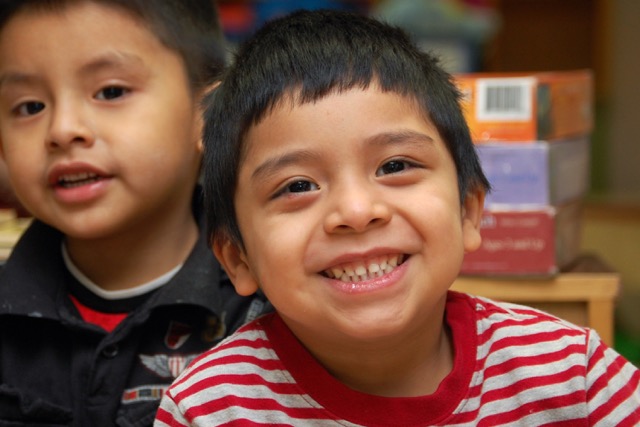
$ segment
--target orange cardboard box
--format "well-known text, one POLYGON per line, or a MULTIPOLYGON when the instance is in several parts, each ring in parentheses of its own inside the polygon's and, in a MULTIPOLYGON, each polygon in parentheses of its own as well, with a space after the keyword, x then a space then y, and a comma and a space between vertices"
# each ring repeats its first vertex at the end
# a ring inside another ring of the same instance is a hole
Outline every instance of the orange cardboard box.
POLYGON ((586 134, 593 129, 593 76, 590 70, 574 70, 570 71, 536 72, 530 73, 475 73, 454 75, 456 83, 463 95, 462 107, 473 138, 476 143, 499 141, 515 141, 522 142, 542 140, 551 140, 586 134))

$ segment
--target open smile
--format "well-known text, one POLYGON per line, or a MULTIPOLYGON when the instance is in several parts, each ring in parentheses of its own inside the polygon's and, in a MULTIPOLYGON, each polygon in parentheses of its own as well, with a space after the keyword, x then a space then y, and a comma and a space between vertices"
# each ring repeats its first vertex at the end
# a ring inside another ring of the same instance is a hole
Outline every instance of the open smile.
POLYGON ((356 262, 352 262, 335 266, 322 272, 323 275, 329 278, 340 280, 344 282, 355 282, 371 280, 382 276, 391 272, 405 261, 407 257, 403 254, 393 254, 395 255, 380 256, 367 260, 356 262))

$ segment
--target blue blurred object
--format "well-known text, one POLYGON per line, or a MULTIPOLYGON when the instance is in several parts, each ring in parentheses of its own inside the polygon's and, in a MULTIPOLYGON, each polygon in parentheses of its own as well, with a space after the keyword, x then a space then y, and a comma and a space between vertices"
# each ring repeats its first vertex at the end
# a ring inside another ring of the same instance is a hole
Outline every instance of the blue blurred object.
POLYGON ((266 22, 274 18, 302 9, 312 10, 317 9, 340 9, 365 14, 369 14, 371 0, 251 0, 249 1, 220 1, 218 7, 220 11, 221 19, 226 38, 233 45, 241 41, 253 33, 266 22))
POLYGON ((442 64, 449 72, 468 72, 479 71, 481 59, 482 48, 485 43, 496 31, 499 25, 499 18, 494 9, 486 7, 474 7, 460 0, 382 0, 371 11, 372 16, 405 29, 424 50, 432 52, 441 57, 442 64))
POLYGON ((258 27, 273 18, 287 14, 295 10, 304 9, 310 10, 319 9, 352 9, 353 6, 344 1, 334 0, 257 0, 255 3, 255 9, 257 16, 257 21, 258 27))

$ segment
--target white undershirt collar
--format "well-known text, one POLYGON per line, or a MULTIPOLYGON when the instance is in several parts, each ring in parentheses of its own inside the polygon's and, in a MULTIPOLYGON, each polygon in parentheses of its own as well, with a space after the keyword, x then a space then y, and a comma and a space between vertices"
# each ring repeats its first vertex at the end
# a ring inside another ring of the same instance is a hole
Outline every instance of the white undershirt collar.
POLYGON ((64 240, 62 246, 62 254, 64 262, 67 268, 78 281, 82 285, 94 294, 104 299, 111 300, 118 300, 130 298, 145 294, 159 288, 169 282, 181 268, 183 264, 180 264, 168 272, 148 282, 129 289, 110 291, 102 289, 92 281, 78 269, 71 259, 68 253, 64 240))

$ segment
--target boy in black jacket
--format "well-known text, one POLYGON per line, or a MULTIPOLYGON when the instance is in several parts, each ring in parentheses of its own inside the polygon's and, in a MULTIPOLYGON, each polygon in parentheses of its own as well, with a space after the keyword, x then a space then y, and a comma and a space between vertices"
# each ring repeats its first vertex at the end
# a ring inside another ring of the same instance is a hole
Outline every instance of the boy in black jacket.
POLYGON ((215 6, 211 0, 33 1, 4 1, 0 6, 0 149, 16 194, 35 219, 13 251, 0 278, 0 425, 72 425, 77 426, 150 425, 164 390, 190 360, 267 307, 263 299, 238 297, 208 248, 201 229, 201 193, 197 184, 202 154, 200 101, 216 78, 224 62, 224 50, 215 6))

